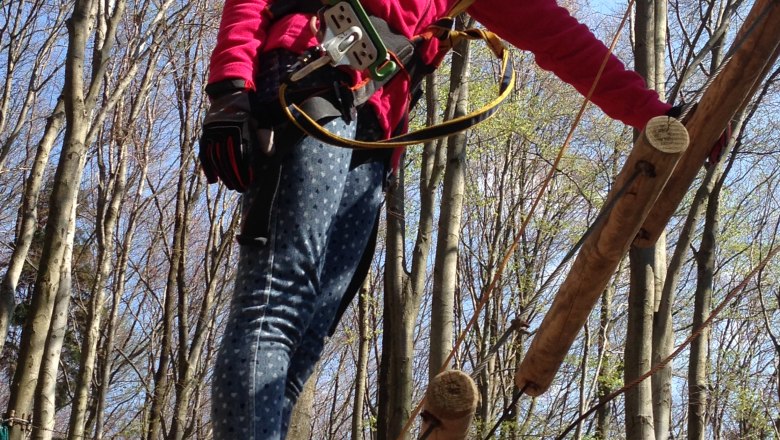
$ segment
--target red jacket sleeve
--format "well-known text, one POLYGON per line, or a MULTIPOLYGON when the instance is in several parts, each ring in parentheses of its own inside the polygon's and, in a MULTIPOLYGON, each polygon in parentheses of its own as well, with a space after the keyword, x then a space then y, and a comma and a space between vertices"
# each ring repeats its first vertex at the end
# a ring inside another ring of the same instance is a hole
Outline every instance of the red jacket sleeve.
MULTIPOLYGON (((486 27, 521 49, 531 51, 540 67, 553 73, 585 95, 590 89, 608 49, 587 27, 579 22, 553 0, 490 1, 482 0, 474 3, 469 9, 469 13, 486 27)), ((648 89, 642 77, 635 72, 626 69, 622 62, 611 55, 591 100, 608 115, 638 129, 642 129, 650 118, 664 114, 671 106, 659 100, 657 93, 648 89)))
POLYGON ((254 90, 254 76, 258 52, 264 42, 269 22, 263 12, 267 6, 268 0, 226 0, 224 7, 216 44, 210 60, 209 84, 228 79, 243 79, 248 89, 254 90))

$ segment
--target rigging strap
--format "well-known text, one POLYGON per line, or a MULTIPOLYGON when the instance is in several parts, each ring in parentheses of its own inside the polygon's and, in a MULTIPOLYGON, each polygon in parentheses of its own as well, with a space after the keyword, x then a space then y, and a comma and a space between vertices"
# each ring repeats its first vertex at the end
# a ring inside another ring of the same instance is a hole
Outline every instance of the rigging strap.
MULTIPOLYGON (((359 141, 341 137, 327 131, 318 123, 325 117, 344 114, 348 117, 352 109, 365 103, 373 93, 389 81, 395 75, 383 71, 378 75, 371 69, 371 80, 357 88, 338 87, 337 99, 320 95, 311 97, 298 106, 287 95, 288 86, 301 76, 296 72, 315 70, 307 66, 314 65, 318 67, 329 63, 321 61, 323 56, 332 62, 344 52, 351 52, 353 46, 361 37, 363 31, 355 31, 342 25, 338 30, 345 29, 340 34, 330 30, 322 33, 345 42, 339 50, 325 50, 335 45, 325 41, 302 56, 300 64, 279 90, 279 100, 285 116, 296 126, 308 135, 323 142, 339 147, 369 149, 402 147, 447 137, 471 128, 493 116, 497 111, 499 105, 509 97, 515 85, 515 74, 510 54, 499 37, 491 32, 481 29, 454 30, 454 20, 451 16, 439 20, 428 28, 425 35, 417 38, 439 38, 443 52, 447 51, 463 40, 484 40, 494 55, 501 60, 501 75, 497 98, 478 110, 467 115, 409 133, 374 142, 359 141), (349 35, 355 35, 358 40, 354 40, 349 35)), ((413 90, 419 86, 426 69, 419 66, 414 54, 415 41, 410 41, 393 33, 384 21, 372 16, 368 21, 372 24, 369 35, 382 35, 381 40, 388 40, 387 53, 396 61, 391 64, 400 66, 410 74, 413 90)), ((330 17, 334 15, 328 8, 322 15, 330 17)), ((341 2, 330 8, 340 8, 341 2)), ((356 68, 355 63, 349 62, 351 67, 356 68)), ((376 46, 385 47, 381 41, 376 46)))

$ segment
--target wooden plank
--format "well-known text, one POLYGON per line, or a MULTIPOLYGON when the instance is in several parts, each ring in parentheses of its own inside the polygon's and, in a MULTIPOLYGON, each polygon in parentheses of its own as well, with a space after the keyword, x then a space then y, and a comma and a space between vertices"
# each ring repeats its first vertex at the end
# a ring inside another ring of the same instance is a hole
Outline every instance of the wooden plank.
POLYGON ((780 3, 776 0, 757 0, 750 12, 735 41, 737 46, 733 56, 702 96, 695 111, 686 124, 691 139, 691 143, 638 234, 634 244, 641 247, 649 247, 655 243, 687 192, 714 144, 719 138, 729 122, 739 110, 746 106, 776 59, 780 44, 780 3))
POLYGON ((615 199, 611 209, 602 208, 604 219, 595 225, 583 245, 531 344, 530 349, 516 372, 515 381, 518 387, 531 396, 537 396, 546 391, 570 347, 634 238, 688 144, 688 135, 682 124, 675 119, 663 116, 652 119, 637 141, 606 202, 605 208, 615 199), (621 197, 616 197, 622 189, 626 190, 621 197))

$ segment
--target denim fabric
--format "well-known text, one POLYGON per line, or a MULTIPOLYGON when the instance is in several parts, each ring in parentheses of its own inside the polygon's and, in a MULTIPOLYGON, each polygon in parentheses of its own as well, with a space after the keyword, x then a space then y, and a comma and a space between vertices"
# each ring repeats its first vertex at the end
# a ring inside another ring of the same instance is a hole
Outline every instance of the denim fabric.
MULTIPOLYGON (((268 241, 263 245, 241 246, 235 290, 229 317, 214 369, 212 412, 215 439, 235 439, 276 440, 285 438, 291 410, 323 349, 324 341, 337 309, 370 236, 382 198, 382 184, 386 168, 386 160, 352 160, 352 150, 326 145, 305 136, 293 146, 278 146, 279 160, 264 167, 281 167, 278 185, 271 202, 268 241)), ((337 118, 326 125, 329 130, 343 137, 355 137, 355 126, 337 118)), ((244 195, 244 207, 251 206, 260 185, 275 182, 261 182, 244 195)))

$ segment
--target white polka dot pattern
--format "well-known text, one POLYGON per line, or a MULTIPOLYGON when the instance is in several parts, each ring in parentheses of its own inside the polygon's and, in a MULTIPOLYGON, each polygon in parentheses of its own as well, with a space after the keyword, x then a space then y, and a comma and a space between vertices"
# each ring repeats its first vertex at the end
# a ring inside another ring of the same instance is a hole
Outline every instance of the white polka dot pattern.
MULTIPOLYGON (((272 208, 268 242, 263 246, 242 246, 230 315, 215 366, 212 407, 215 439, 279 440, 285 438, 291 410, 322 352, 325 338, 369 239, 381 201, 386 164, 385 160, 369 160, 352 166, 352 151, 322 144, 310 138, 306 138, 291 148, 277 147, 278 154, 284 154, 281 164, 281 176, 272 208)), ((338 119, 327 124, 327 128, 343 137, 355 137, 354 123, 349 125, 338 119)), ((257 194, 257 187, 245 194, 245 207, 250 205, 257 194)))

